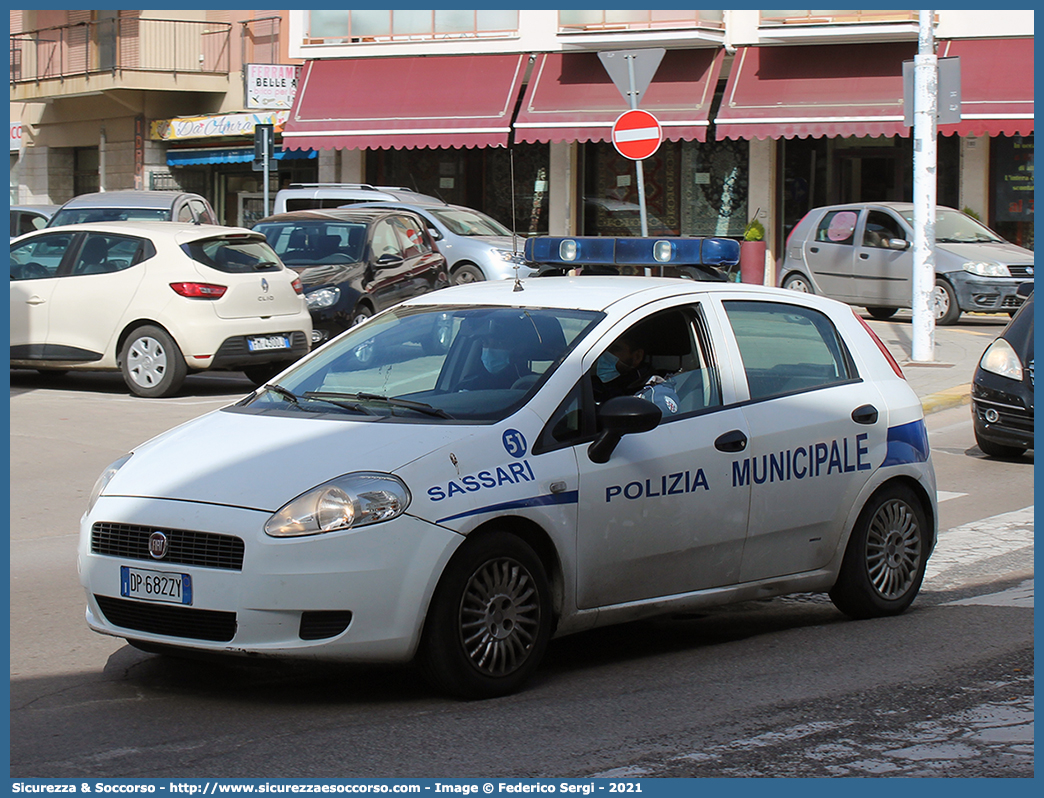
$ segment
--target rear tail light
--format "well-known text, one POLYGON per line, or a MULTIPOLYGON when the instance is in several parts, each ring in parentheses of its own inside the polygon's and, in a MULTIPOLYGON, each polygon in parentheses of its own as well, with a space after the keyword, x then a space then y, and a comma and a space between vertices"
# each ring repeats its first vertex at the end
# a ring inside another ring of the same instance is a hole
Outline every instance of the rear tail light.
POLYGON ((292 286, 295 292, 299 295, 303 295, 303 285, 300 278, 295 278, 292 282, 292 286))
POLYGON ((859 313, 853 307, 852 312, 883 354, 898 377, 905 380, 905 376, 902 371, 899 365, 887 348, 859 313))
POLYGON ((221 285, 191 282, 170 283, 170 286, 175 292, 181 296, 189 298, 211 299, 215 300, 220 298, 227 292, 227 287, 221 285))

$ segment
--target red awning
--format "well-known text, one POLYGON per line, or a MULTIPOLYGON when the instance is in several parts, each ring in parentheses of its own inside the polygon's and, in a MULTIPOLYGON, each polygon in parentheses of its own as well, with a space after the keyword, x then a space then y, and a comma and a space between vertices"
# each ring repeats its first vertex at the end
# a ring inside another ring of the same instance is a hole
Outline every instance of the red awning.
POLYGON ((510 123, 530 55, 507 55, 443 56, 321 60, 310 61, 305 66, 292 110, 283 130, 284 147, 296 149, 331 149, 508 146, 510 123))
POLYGON ((938 129, 940 134, 958 134, 963 136, 1032 135, 1034 131, 1034 43, 1032 38, 1013 38, 1009 39, 986 39, 948 40, 940 43, 937 49, 939 57, 959 56, 961 60, 962 121, 955 125, 941 125, 938 129))
MULTIPOLYGON (((630 107, 610 78, 595 52, 538 54, 515 126, 515 142, 522 143, 558 141, 610 142, 612 122, 630 107)), ((724 54, 721 48, 668 50, 641 101, 641 108, 654 114, 663 128, 664 137, 669 140, 705 140, 709 113, 724 54)))
POLYGON ((736 55, 715 124, 717 139, 796 138, 831 136, 907 136, 910 130, 903 123, 903 61, 913 59, 917 51, 917 42, 740 48, 736 55))

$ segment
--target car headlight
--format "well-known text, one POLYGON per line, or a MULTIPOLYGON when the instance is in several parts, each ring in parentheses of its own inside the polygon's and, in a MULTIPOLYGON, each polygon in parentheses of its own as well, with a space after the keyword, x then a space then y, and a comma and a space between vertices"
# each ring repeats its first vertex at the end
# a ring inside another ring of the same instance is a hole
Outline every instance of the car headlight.
POLYGON ((521 252, 514 252, 510 250, 498 249, 494 249, 492 252, 494 256, 499 258, 506 262, 513 263, 517 263, 521 264, 525 262, 524 257, 521 252))
POLYGON ((359 472, 340 476, 303 494, 281 507, 265 524, 265 533, 274 537, 293 537, 319 534, 391 520, 405 512, 411 501, 410 491, 401 480, 390 474, 359 472))
POLYGON ((339 287, 329 287, 315 290, 306 294, 305 296, 307 307, 311 310, 327 308, 333 306, 339 301, 341 293, 339 287))
POLYGON ((1007 266, 1001 264, 989 262, 965 262, 962 267, 965 271, 979 276, 990 277, 1011 277, 1011 274, 1007 266))
POLYGON ((1023 378, 1023 370, 1020 358, 1006 339, 998 338, 985 351, 980 361, 980 367, 989 372, 1020 382, 1023 378))
POLYGON ((132 454, 128 454, 115 461, 105 468, 96 481, 89 496, 88 503, 85 515, 90 513, 99 497, 111 480, 124 464, 131 458, 132 454))

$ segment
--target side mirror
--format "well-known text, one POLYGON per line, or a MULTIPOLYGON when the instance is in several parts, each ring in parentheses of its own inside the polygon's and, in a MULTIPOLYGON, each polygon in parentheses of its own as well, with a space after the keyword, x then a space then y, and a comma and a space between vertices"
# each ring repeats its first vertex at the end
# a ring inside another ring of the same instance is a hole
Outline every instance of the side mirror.
POLYGON ((896 238, 888 239, 887 245, 889 249, 904 251, 909 248, 910 242, 905 239, 896 238))
POLYGON ((405 260, 400 256, 389 253, 385 253, 378 257, 376 261, 375 266, 379 268, 387 268, 402 265, 405 260))
POLYGON ((620 396, 606 401, 598 410, 598 418, 602 430, 589 447, 588 454, 591 461, 597 463, 604 463, 608 461, 612 453, 624 435, 645 432, 655 428, 661 420, 662 412, 658 406, 647 400, 632 396, 620 396))
POLYGON ((438 241, 442 239, 442 235, 437 228, 433 227, 428 227, 429 234, 433 240, 438 241))

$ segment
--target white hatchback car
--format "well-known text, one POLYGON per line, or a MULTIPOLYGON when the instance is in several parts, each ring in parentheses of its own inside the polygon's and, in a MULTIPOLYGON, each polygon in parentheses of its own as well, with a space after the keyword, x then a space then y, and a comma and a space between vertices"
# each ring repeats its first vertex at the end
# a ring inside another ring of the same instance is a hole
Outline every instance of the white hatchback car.
POLYGON ((937 533, 936 485, 920 402, 887 351, 850 307, 825 298, 738 284, 638 277, 549 277, 458 286, 411 299, 346 332, 243 400, 162 435, 114 463, 98 479, 82 522, 78 557, 89 627, 155 653, 179 649, 377 662, 419 660, 432 682, 455 694, 480 698, 514 691, 532 674, 551 637, 647 616, 807 591, 827 592, 842 611, 856 619, 897 614, 916 598, 937 533), (672 389, 665 405, 634 396, 650 385, 672 389), (425 346, 434 333, 445 347, 425 346))
POLYGON ((238 228, 174 223, 116 222, 49 228, 11 241, 10 366, 53 371, 84 370, 120 370, 131 392, 144 397, 166 397, 178 391, 189 371, 240 369, 259 384, 310 350, 311 322, 296 273, 284 267, 261 234, 238 228))

